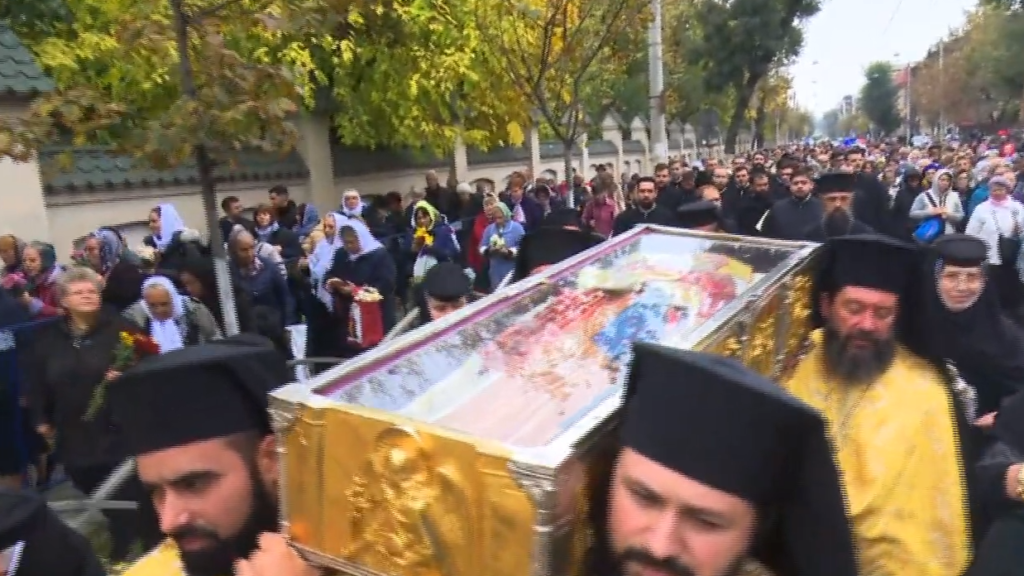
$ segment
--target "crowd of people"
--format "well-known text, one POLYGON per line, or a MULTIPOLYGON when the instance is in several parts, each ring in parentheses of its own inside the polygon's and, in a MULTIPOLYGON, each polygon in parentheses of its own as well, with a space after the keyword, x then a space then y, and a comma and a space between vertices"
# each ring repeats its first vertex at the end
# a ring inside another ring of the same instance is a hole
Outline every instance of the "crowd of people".
MULTIPOLYGON (((725 359, 637 344, 621 429, 623 445, 597 521, 603 533, 590 556, 595 573, 842 575, 994 576, 1021 572, 1024 553, 1024 345, 1021 278, 1024 162, 1001 156, 999 143, 942 144, 920 149, 879 141, 843 148, 828 143, 786 146, 731 158, 656 164, 650 176, 607 171, 559 185, 523 171, 512 173, 504 190, 440 180, 431 171, 421 191, 367 196, 348 189, 330 213, 290 199, 288 189, 276 185, 248 219, 238 198, 224 198, 219 234, 227 244, 233 297, 228 310, 218 296, 216 267, 209 244, 168 202, 152 208, 144 246, 130 248, 116 229, 99 229, 74 246, 73 265, 60 265, 53 245, 1 236, 0 331, 18 351, 19 373, 1 376, 0 421, 19 423, 0 440, 0 479, 9 489, 44 480, 58 463, 79 491, 93 491, 126 457, 136 457, 138 472, 113 497, 139 503, 138 511, 106 511, 114 561, 132 560, 140 547, 154 550, 127 574, 316 575, 276 534, 276 452, 266 413, 266 392, 293 379, 284 363, 293 355, 287 327, 306 325, 305 356, 346 360, 371 348, 409 312, 419 324, 435 321, 473 300, 643 224, 764 238, 825 243, 814 289, 817 326, 798 365, 774 384, 725 359), (227 314, 237 318, 241 335, 231 336, 227 314)), ((52 569, 51 576, 88 572, 52 569)))

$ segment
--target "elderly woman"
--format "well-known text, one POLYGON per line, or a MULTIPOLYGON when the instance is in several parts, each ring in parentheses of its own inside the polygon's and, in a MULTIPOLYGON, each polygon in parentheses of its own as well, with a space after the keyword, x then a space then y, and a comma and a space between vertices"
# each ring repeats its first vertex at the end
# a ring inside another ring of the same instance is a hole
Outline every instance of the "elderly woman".
POLYGON ((186 346, 204 343, 223 337, 214 316, 197 298, 180 295, 173 282, 168 278, 161 276, 152 276, 144 282, 142 288, 143 296, 141 300, 124 311, 123 315, 135 324, 142 327, 158 345, 162 354, 186 346))
POLYGON ((21 276, 24 282, 22 286, 23 290, 22 300, 28 307, 31 314, 36 318, 57 316, 61 313, 56 291, 56 282, 64 268, 56 262, 56 254, 54 248, 51 244, 40 242, 32 242, 23 249, 22 256, 21 276))
POLYGON ((1016 269, 1016 260, 1020 251, 1021 237, 1024 232, 1024 206, 1009 196, 1012 185, 1010 180, 1002 176, 993 176, 988 183, 988 198, 979 204, 970 216, 965 232, 984 241, 988 249, 988 262, 991 276, 997 289, 999 299, 1004 311, 1016 319, 1021 303, 1021 282, 1016 269))
POLYGON ((348 218, 361 220, 376 238, 381 239, 389 234, 389 230, 384 221, 379 215, 377 209, 371 204, 363 201, 359 191, 352 189, 348 189, 343 193, 342 202, 338 213, 348 218))
POLYGON ((331 212, 324 216, 322 223, 323 238, 317 242, 308 261, 308 266, 312 288, 311 300, 307 308, 309 312, 307 319, 306 357, 336 357, 342 352, 340 345, 343 341, 339 324, 333 315, 333 297, 325 285, 326 276, 333 264, 337 252, 343 244, 338 225, 343 225, 350 220, 338 213, 331 212))
MULTIPOLYGON (((382 298, 380 302, 383 326, 385 333, 393 327, 396 321, 396 304, 395 300, 396 270, 390 255, 362 221, 349 219, 341 223, 339 233, 342 245, 341 249, 335 250, 331 266, 324 275, 323 285, 331 294, 335 305, 333 309, 342 316, 340 326, 348 326, 348 313, 357 288, 375 288, 382 298)), ((359 350, 347 349, 342 355, 354 355, 359 350)))
POLYGON ((231 258, 231 269, 236 283, 254 309, 260 307, 265 307, 273 311, 278 315, 279 323, 282 327, 295 323, 293 296, 284 277, 280 274, 274 262, 257 254, 257 240, 247 231, 242 228, 236 228, 229 239, 229 247, 231 258))
MULTIPOLYGON (((141 328, 102 304, 103 278, 90 268, 72 267, 58 278, 57 287, 60 304, 66 312, 63 320, 43 325, 37 331, 24 363, 26 387, 29 394, 29 406, 38 432, 56 445, 57 455, 76 488, 85 493, 94 491, 126 457, 121 449, 116 425, 104 401, 107 386, 119 377, 115 361, 123 344, 123 334, 141 334, 141 328)), ((136 513, 129 511, 108 511, 107 516, 112 538, 112 558, 119 562, 127 557, 134 541, 141 535, 145 545, 152 545, 161 538, 154 522, 138 526, 136 513)), ((113 499, 145 502, 149 501, 135 475, 118 490, 113 499)), ((149 351, 138 349, 136 355, 146 355, 149 351)))
POLYGON ((478 246, 479 252, 487 259, 489 267, 488 272, 491 290, 497 289, 502 280, 514 270, 516 254, 520 243, 525 233, 523 226, 512 220, 511 211, 505 203, 498 202, 489 209, 492 221, 485 230, 478 246))
POLYGON ((99 229, 88 236, 83 244, 81 264, 86 265, 105 279, 102 295, 104 304, 121 311, 136 302, 141 296, 141 286, 145 276, 140 268, 125 257, 126 250, 120 238, 114 231, 107 229, 99 229))
POLYGON ((150 211, 149 218, 149 227, 152 233, 144 239, 143 243, 157 250, 157 270, 172 277, 176 277, 183 261, 196 254, 204 254, 208 252, 207 247, 203 245, 201 236, 198 231, 188 228, 172 203, 165 203, 157 206, 150 211))

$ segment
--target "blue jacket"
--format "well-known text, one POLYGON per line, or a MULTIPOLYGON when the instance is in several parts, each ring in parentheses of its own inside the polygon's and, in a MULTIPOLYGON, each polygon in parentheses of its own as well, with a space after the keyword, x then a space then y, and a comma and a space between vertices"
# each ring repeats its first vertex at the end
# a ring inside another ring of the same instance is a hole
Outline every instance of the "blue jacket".
POLYGON ((268 307, 278 311, 281 315, 284 327, 298 322, 294 315, 294 304, 293 297, 285 279, 281 274, 277 264, 262 257, 258 257, 263 266, 261 271, 254 275, 241 272, 235 263, 232 263, 233 280, 237 283, 239 289, 249 296, 252 307, 261 306, 268 307))

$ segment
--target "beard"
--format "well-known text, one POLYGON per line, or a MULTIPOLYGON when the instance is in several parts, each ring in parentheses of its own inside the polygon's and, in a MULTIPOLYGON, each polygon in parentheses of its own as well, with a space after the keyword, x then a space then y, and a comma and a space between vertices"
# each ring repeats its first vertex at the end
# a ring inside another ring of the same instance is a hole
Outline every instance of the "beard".
POLYGON ((843 335, 829 321, 824 328, 824 355, 825 365, 831 375, 840 378, 843 382, 853 385, 872 382, 890 367, 895 357, 896 347, 894 336, 880 338, 870 332, 858 331, 843 335), (867 344, 859 349, 851 345, 855 342, 867 344))
MULTIPOLYGON (((659 571, 674 576, 695 576, 695 572, 676 558, 658 558, 644 549, 631 547, 623 551, 616 559, 618 569, 614 574, 623 576, 627 575, 627 568, 631 565, 659 571)), ((737 576, 742 573, 742 569, 745 561, 745 557, 740 557, 731 562, 726 570, 716 576, 737 576)))
POLYGON ((254 466, 250 473, 253 490, 253 495, 250 513, 238 533, 228 537, 222 537, 208 527, 193 525, 185 526, 168 535, 177 542, 186 538, 201 538, 211 543, 202 549, 186 551, 179 546, 179 553, 186 574, 190 576, 221 576, 234 573, 234 562, 246 558, 256 549, 259 535, 265 532, 276 532, 278 528, 278 508, 276 500, 259 479, 254 466))
POLYGON ((640 208, 644 210, 648 210, 652 208, 655 204, 654 200, 641 199, 637 199, 637 204, 640 208))
POLYGON ((835 208, 824 216, 823 225, 825 236, 829 238, 844 236, 850 233, 853 222, 853 216, 851 212, 843 208, 835 208))

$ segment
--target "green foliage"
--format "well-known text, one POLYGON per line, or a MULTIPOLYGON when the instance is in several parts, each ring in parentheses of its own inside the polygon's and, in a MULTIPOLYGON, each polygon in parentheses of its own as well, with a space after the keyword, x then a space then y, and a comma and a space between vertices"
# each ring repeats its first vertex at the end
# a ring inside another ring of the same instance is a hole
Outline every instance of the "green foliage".
POLYGON ((896 102, 899 95, 899 90, 895 85, 892 78, 892 65, 887 62, 874 62, 867 67, 865 74, 865 83, 861 89, 859 97, 860 108, 867 120, 885 134, 890 134, 896 131, 902 123, 896 102))
POLYGON ((213 152, 249 147, 286 151, 296 143, 296 133, 288 119, 302 107, 331 110, 341 140, 351 145, 419 147, 442 151, 450 149, 458 130, 468 144, 482 147, 522 141, 521 124, 528 109, 519 89, 500 79, 494 53, 475 25, 476 12, 463 1, 394 0, 386 7, 375 2, 342 0, 187 0, 184 9, 189 20, 188 52, 198 87, 198 97, 190 103, 183 95, 171 0, 7 0, 2 6, 11 13, 33 15, 15 19, 16 31, 58 85, 58 92, 38 99, 30 119, 0 123, 0 154, 25 156, 40 146, 57 141, 114 144, 125 152, 151 157, 157 166, 181 162, 194 144, 204 144, 213 152))
POLYGON ((564 142, 574 142, 586 129, 586 111, 596 112, 613 107, 616 83, 612 79, 625 77, 623 73, 629 66, 636 66, 635 46, 629 47, 629 41, 641 35, 647 20, 648 2, 642 0, 477 0, 470 5, 476 10, 478 29, 491 45, 491 50, 498 65, 493 68, 509 86, 515 86, 554 136, 564 142))
POLYGON ((691 62, 700 68, 706 90, 716 95, 731 89, 735 94, 733 106, 728 114, 729 122, 725 145, 727 150, 733 150, 739 129, 746 120, 745 115, 758 85, 774 69, 786 63, 798 54, 803 44, 803 35, 800 24, 820 10, 820 0, 734 0, 726 4, 715 2, 696 2, 693 7, 694 19, 699 22, 700 40, 690 51, 691 62))

